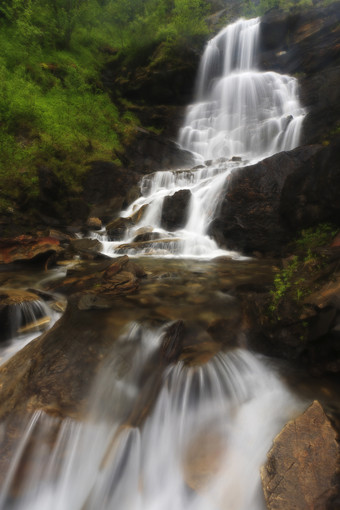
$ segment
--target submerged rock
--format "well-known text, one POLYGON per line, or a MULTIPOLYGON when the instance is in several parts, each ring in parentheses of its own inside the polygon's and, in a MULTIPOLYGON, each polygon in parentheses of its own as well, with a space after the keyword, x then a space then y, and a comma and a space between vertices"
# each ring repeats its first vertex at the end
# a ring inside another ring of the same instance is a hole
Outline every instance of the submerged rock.
POLYGON ((329 501, 336 491, 336 483, 335 479, 340 459, 340 449, 337 440, 337 434, 319 402, 315 401, 302 415, 288 423, 275 439, 266 464, 261 470, 262 482, 268 510, 295 510, 326 509, 329 501))

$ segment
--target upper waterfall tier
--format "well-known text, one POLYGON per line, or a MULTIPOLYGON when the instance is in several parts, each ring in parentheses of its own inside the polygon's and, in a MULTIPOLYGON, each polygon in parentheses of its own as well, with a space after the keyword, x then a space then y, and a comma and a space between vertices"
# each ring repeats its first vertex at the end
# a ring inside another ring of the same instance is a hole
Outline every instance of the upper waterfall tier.
POLYGON ((225 28, 207 44, 198 73, 195 103, 188 108, 184 125, 180 131, 179 142, 183 147, 195 153, 203 159, 215 159, 219 157, 242 156, 252 160, 266 157, 282 150, 290 150, 298 145, 304 112, 298 98, 298 84, 295 78, 273 72, 262 72, 256 67, 260 22, 257 18, 249 20, 241 19, 225 28))

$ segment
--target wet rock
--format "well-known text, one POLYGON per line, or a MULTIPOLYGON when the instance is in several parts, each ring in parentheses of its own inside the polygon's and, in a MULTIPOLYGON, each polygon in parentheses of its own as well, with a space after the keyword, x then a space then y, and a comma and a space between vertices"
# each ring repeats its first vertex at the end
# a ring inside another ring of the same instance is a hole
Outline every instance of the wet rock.
POLYGON ((261 470, 262 483, 268 510, 284 510, 291 509, 308 510, 312 508, 325 509, 329 500, 336 492, 335 478, 340 459, 340 452, 339 445, 336 439, 337 434, 319 402, 315 401, 302 415, 287 424, 279 435, 275 438, 273 447, 269 453, 267 463, 261 470))
POLYGON ((101 248, 101 242, 96 239, 89 239, 86 238, 82 239, 75 239, 70 242, 70 249, 75 253, 79 255, 83 258, 89 258, 91 259, 99 257, 103 257, 100 252, 101 248))
POLYGON ((79 418, 83 408, 84 399, 88 396, 91 383, 101 360, 108 352, 119 333, 119 328, 109 326, 108 316, 104 316, 105 310, 90 309, 82 310, 78 308, 79 294, 70 298, 66 312, 60 320, 48 331, 35 340, 31 342, 0 367, 0 376, 1 394, 0 415, 1 419, 13 414, 31 412, 41 409, 49 413, 49 409, 57 409, 61 417, 69 416, 79 418))
MULTIPOLYGON (((128 294, 137 290, 139 285, 139 279, 145 276, 145 272, 141 266, 129 260, 127 256, 117 258, 112 264, 112 259, 105 259, 99 262, 94 262, 87 264, 82 264, 68 271, 66 277, 62 282, 52 283, 51 286, 54 291, 64 293, 69 295, 74 293, 85 292, 94 295, 99 295, 107 297, 113 297, 128 294)), ((88 298, 89 304, 92 298, 88 298)))
POLYGON ((137 235, 133 240, 133 243, 137 243, 141 242, 158 240, 161 238, 161 234, 156 232, 145 232, 145 233, 137 235))
POLYGON ((170 196, 166 196, 164 199, 162 211, 161 222, 162 227, 169 231, 173 231, 184 227, 187 221, 190 204, 191 194, 191 190, 184 189, 177 192, 170 196))
POLYGON ((134 224, 133 220, 129 217, 127 218, 123 217, 119 217, 110 222, 106 227, 106 231, 110 241, 114 241, 116 240, 123 239, 126 231, 134 225, 134 224))
POLYGON ((167 254, 168 253, 175 253, 179 251, 180 247, 180 240, 175 238, 170 239, 163 239, 148 241, 128 243, 129 244, 123 244, 117 247, 116 253, 120 254, 131 253, 140 253, 142 252, 146 254, 161 253, 167 254))
POLYGON ((107 225, 106 230, 109 240, 113 241, 123 239, 126 232, 130 228, 136 225, 142 219, 143 215, 146 211, 147 205, 144 205, 134 212, 131 216, 127 217, 120 217, 113 220, 107 225))
POLYGON ((27 235, 23 235, 15 238, 5 239, 0 239, 0 264, 7 264, 19 261, 29 261, 31 262, 40 261, 44 262, 52 256, 56 254, 60 254, 63 250, 58 239, 51 237, 36 237, 27 235))
POLYGON ((89 217, 87 220, 86 225, 89 229, 100 230, 102 227, 102 222, 99 218, 95 217, 89 217))
POLYGON ((279 153, 256 164, 242 168, 232 174, 227 181, 223 199, 212 223, 209 232, 220 244, 250 255, 255 252, 281 254, 288 241, 293 239, 301 229, 306 228, 321 222, 331 222, 340 225, 340 209, 337 191, 340 185, 340 171, 338 163, 340 155, 340 144, 335 143, 326 148, 319 145, 298 147, 292 151, 279 153))

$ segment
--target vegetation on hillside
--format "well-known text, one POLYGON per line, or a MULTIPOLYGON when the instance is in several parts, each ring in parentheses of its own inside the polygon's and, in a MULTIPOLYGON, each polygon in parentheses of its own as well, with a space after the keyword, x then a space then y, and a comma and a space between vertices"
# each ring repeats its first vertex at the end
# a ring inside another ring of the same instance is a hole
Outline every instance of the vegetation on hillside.
POLYGON ((0 57, 0 193, 0 212, 10 210, 19 197, 34 198, 39 192, 37 166, 47 163, 65 184, 76 192, 79 188, 80 176, 87 160, 101 158, 114 160, 131 136, 138 121, 123 103, 113 104, 101 81, 101 70, 105 62, 123 53, 126 59, 132 59, 140 52, 163 42, 164 51, 175 51, 176 46, 187 43, 188 39, 203 36, 207 30, 204 18, 207 12, 207 3, 202 0, 2 0, 0 7, 0 43, 2 50, 0 57))
MULTIPOLYGON (((131 105, 115 95, 115 104, 102 83, 101 74, 104 64, 117 58, 125 65, 136 66, 144 59, 156 58, 158 62, 178 54, 178 49, 201 43, 208 37, 207 15, 224 4, 214 0, 0 0, 0 75, 0 213, 11 211, 14 205, 24 197, 27 202, 39 195, 38 167, 46 164, 70 190, 76 192, 80 190, 81 176, 87 161, 100 158, 118 161, 117 154, 122 154, 125 144, 130 141, 139 122, 131 110, 131 105)), ((272 7, 295 4, 310 4, 311 0, 249 0, 244 2, 244 13, 248 15, 259 14, 272 7)), ((226 5, 234 1, 225 0, 226 5)), ((322 0, 323 5, 330 0, 322 0)))

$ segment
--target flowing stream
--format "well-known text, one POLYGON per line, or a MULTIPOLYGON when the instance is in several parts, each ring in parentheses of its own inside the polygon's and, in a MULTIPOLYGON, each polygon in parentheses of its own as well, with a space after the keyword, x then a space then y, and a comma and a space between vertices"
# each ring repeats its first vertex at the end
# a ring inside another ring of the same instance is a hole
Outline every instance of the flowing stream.
MULTIPOLYGON (((149 312, 150 326, 130 321, 113 346, 111 354, 103 361, 83 416, 79 421, 69 418, 63 420, 40 411, 31 414, 23 424, 20 439, 12 449, 0 493, 0 510, 227 510, 263 510, 265 506, 261 489, 260 471, 273 438, 287 421, 301 411, 302 404, 286 387, 269 361, 240 347, 220 348, 207 359, 197 357, 195 363, 185 359, 161 361, 166 324, 153 326, 153 314, 149 312)), ((141 195, 122 215, 125 233, 111 242, 105 232, 96 236, 102 241, 104 253, 114 256, 122 254, 170 257, 173 271, 176 258, 211 259, 219 255, 242 256, 220 249, 207 233, 219 203, 228 176, 242 166, 298 145, 304 112, 299 103, 297 81, 291 77, 256 69, 260 20, 240 20, 224 29, 207 44, 199 70, 194 104, 188 107, 185 123, 179 134, 179 145, 195 154, 198 167, 158 172, 145 176, 141 183, 141 195), (170 227, 165 221, 163 211, 168 199, 183 216, 170 227), (185 191, 185 202, 175 206, 176 193, 185 191)), ((196 260, 192 264, 190 277, 196 279, 190 294, 187 280, 176 288, 176 273, 158 276, 158 295, 150 294, 146 283, 139 294, 121 304, 134 309, 139 319, 147 316, 147 303, 152 303, 157 313, 163 313, 166 306, 174 317, 213 323, 233 310, 233 298, 224 291, 223 285, 233 272, 216 274, 217 286, 204 290, 196 260), (185 300, 185 307, 178 312, 180 299, 185 300), (135 305, 133 298, 140 299, 140 305, 135 305)), ((6 443, 6 425, 2 426, 0 439, 6 443)))

